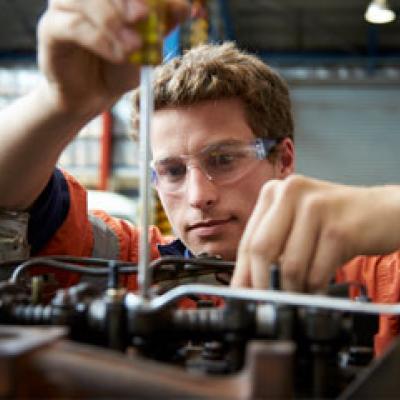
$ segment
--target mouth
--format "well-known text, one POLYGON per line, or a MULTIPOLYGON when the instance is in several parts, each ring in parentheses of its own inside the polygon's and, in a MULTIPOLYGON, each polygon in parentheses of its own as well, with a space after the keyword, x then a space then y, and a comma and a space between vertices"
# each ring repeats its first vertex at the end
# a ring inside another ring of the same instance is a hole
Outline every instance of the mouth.
POLYGON ((220 219, 209 219, 200 221, 193 224, 188 225, 187 230, 188 231, 206 231, 204 232, 217 230, 230 222, 232 222, 233 218, 229 217, 230 218, 220 219))

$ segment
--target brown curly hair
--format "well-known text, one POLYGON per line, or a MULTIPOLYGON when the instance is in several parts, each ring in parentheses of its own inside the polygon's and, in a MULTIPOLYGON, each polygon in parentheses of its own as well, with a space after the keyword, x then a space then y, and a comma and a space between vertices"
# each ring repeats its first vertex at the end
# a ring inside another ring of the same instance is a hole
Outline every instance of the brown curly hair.
MULTIPOLYGON (((247 121, 255 136, 281 139, 287 137, 293 138, 293 119, 291 109, 291 103, 287 85, 277 73, 256 57, 238 49, 234 43, 227 42, 219 45, 213 44, 200 45, 188 51, 184 55, 156 68, 153 82, 155 110, 171 107, 189 106, 204 101, 235 97, 240 99, 244 105, 247 121)), ((139 117, 139 88, 133 92, 133 135, 137 137, 139 117)))

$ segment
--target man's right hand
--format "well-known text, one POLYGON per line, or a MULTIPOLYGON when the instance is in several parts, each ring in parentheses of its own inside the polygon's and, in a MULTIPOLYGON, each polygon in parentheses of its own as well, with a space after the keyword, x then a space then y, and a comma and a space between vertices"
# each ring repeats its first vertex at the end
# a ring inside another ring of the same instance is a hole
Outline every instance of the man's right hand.
MULTIPOLYGON (((141 48, 141 39, 135 28, 136 24, 148 16, 148 8, 145 0, 50 0, 47 11, 43 15, 38 25, 39 58, 39 67, 47 78, 46 93, 53 105, 61 111, 75 113, 79 115, 94 115, 111 105, 123 94, 138 84, 138 68, 128 61, 129 55, 141 48)), ((166 0, 168 18, 167 25, 170 30, 189 15, 189 8, 186 0, 166 0)))

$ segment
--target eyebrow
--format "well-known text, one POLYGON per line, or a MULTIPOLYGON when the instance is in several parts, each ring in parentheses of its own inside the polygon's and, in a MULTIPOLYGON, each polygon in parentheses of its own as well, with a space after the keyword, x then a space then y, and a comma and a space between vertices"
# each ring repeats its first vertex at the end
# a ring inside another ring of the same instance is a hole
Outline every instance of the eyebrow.
POLYGON ((182 156, 168 156, 157 160, 153 160, 152 162, 153 164, 160 163, 166 163, 172 161, 180 160, 180 157, 182 156))
POLYGON ((247 144, 247 142, 244 142, 240 140, 234 139, 226 139, 217 142, 211 143, 205 146, 201 151, 201 152, 205 150, 216 148, 217 148, 224 145, 234 145, 247 144))
MULTIPOLYGON (((228 145, 245 145, 248 143, 241 140, 229 138, 225 139, 211 143, 210 143, 205 146, 199 151, 194 154, 198 154, 203 152, 211 150, 216 149, 221 146, 228 145)), ((163 163, 180 159, 183 155, 183 157, 188 156, 187 154, 183 154, 179 155, 173 156, 168 156, 155 160, 153 160, 153 163, 163 163)))

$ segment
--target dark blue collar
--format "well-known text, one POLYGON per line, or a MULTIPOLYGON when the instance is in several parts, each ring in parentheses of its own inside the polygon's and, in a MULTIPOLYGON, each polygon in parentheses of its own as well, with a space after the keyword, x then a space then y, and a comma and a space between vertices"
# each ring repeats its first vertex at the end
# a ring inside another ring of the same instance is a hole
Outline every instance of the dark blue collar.
POLYGON ((159 244, 158 247, 161 256, 182 256, 186 258, 193 258, 193 254, 186 247, 180 239, 177 239, 168 244, 164 245, 159 244))

